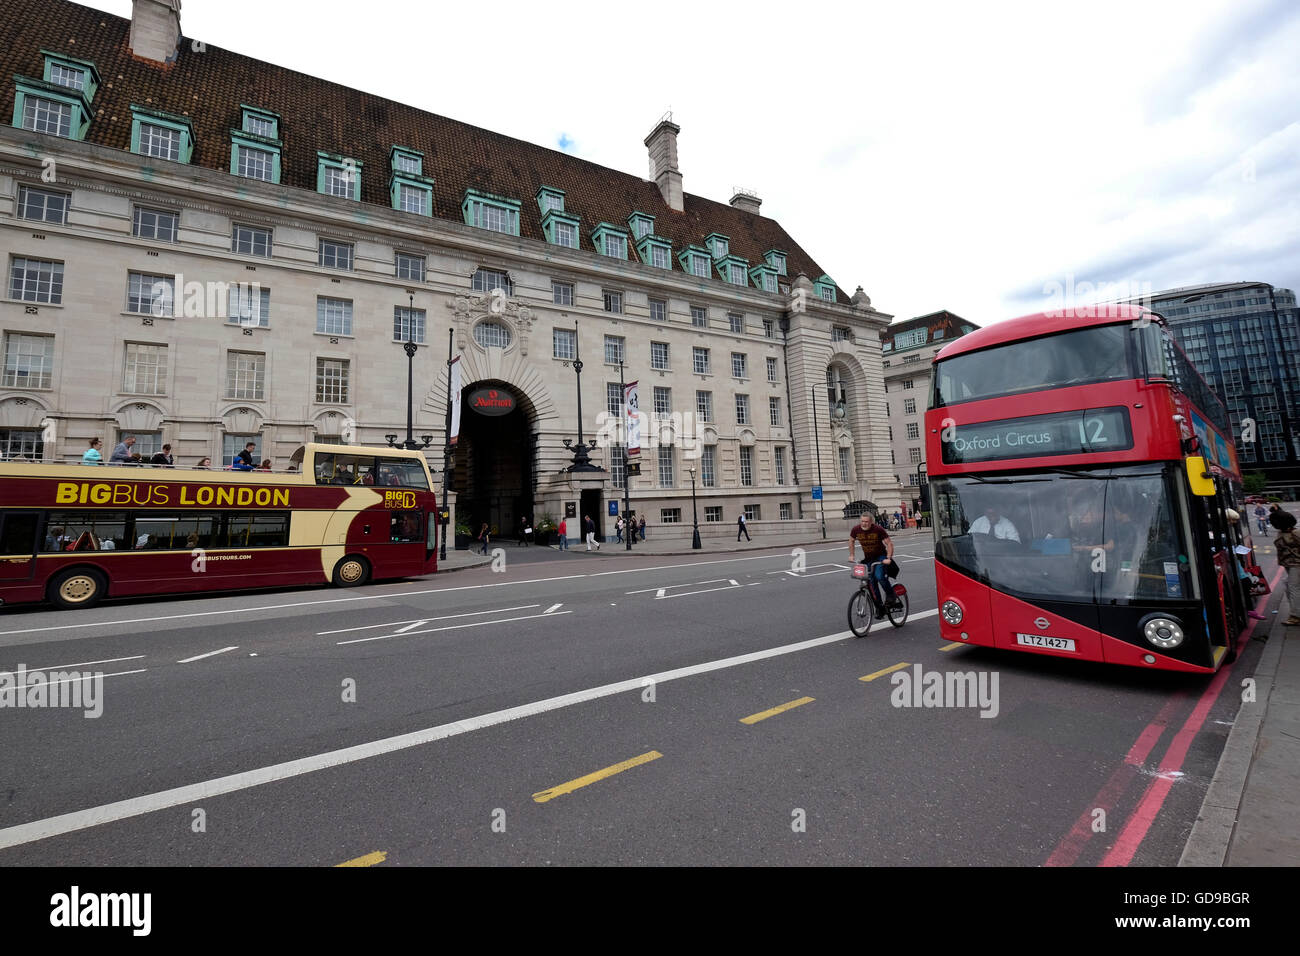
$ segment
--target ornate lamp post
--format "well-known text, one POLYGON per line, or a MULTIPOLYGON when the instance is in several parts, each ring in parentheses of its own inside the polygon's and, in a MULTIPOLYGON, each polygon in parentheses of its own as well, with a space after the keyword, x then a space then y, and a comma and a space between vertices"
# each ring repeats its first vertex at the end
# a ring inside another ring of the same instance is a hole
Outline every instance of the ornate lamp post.
POLYGON ((695 477, 696 471, 693 467, 688 470, 691 476, 692 488, 693 536, 692 545, 692 549, 697 550, 702 548, 698 524, 698 517, 696 501, 696 492, 695 477))
MULTIPOLYGON (((820 452, 819 429, 816 410, 818 399, 816 386, 812 386, 812 405, 814 424, 814 433, 816 449, 818 484, 819 489, 823 487, 820 452)), ((819 506, 823 539, 826 539, 826 530, 824 508, 824 491, 823 498, 818 502, 819 506)))
POLYGON ((577 440, 575 444, 568 439, 563 440, 565 447, 573 452, 573 463, 567 470, 571 472, 600 472, 604 470, 590 463, 590 447, 584 441, 582 426, 581 374, 584 364, 579 356, 578 347, 578 329, 575 321, 575 357, 572 364, 575 373, 577 396, 578 428, 577 440))

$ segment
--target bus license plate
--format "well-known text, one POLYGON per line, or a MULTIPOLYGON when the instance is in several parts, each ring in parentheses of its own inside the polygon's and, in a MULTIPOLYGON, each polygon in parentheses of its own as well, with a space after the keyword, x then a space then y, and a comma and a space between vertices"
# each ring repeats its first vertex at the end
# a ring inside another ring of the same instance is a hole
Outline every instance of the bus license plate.
POLYGON ((1034 647, 1040 647, 1073 652, 1075 651, 1075 640, 1036 634, 1029 634, 1017 633, 1016 638, 1019 645, 1034 647))

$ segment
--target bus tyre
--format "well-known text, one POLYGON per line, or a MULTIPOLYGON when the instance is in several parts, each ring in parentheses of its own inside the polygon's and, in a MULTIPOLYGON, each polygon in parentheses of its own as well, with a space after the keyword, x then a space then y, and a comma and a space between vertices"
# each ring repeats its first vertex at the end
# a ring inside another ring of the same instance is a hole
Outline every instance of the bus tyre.
POLYGON ((51 603, 62 609, 88 608, 94 606, 105 596, 107 589, 107 581, 101 572, 90 568, 72 568, 60 572, 54 576, 47 589, 47 595, 51 603))
POLYGON ((336 586, 343 587, 353 587, 365 584, 370 579, 371 569, 369 562, 363 557, 355 555, 347 555, 337 563, 333 573, 333 581, 336 586))

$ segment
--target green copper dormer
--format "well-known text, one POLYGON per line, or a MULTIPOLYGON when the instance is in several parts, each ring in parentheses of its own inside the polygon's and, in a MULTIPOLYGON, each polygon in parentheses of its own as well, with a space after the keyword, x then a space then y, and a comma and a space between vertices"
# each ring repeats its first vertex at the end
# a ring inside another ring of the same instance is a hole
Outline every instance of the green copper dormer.
POLYGON ((432 195, 434 184, 433 178, 422 175, 423 163, 423 154, 415 150, 394 145, 390 151, 390 204, 393 209, 426 216, 432 216, 432 195))
POLYGON ((423 177, 423 152, 409 148, 395 145, 390 149, 390 169, 394 175, 406 175, 418 178, 423 177))
POLYGON ((766 292, 774 293, 778 292, 778 272, 770 265, 756 265, 749 270, 749 276, 755 286, 766 292))
POLYGON ((735 256, 728 255, 720 260, 716 260, 714 264, 720 277, 726 282, 735 285, 747 287, 749 283, 748 268, 748 260, 735 256))
POLYGON ((273 112, 259 108, 241 104, 241 133, 249 135, 262 140, 271 142, 275 145, 282 145, 279 140, 280 115, 273 112))
POLYGON ((462 204, 462 208, 465 224, 509 235, 519 236, 519 219, 521 203, 516 200, 467 187, 462 204))
POLYGON ((716 260, 723 259, 729 255, 729 237, 718 233, 711 233, 705 240, 705 245, 709 250, 713 259, 716 260))
POLYGON ((618 259, 627 259, 628 234, 626 230, 619 226, 605 222, 601 222, 593 230, 592 235, 593 243, 598 253, 618 259))
POLYGON ((631 214, 627 221, 634 242, 639 242, 643 238, 654 234, 655 217, 638 211, 631 214))
POLYGON ((548 212, 555 211, 562 213, 565 211, 565 191, 560 189, 543 185, 538 190, 535 197, 541 214, 545 216, 548 212))
POLYGON ((280 118, 278 114, 262 109, 241 104, 241 129, 231 131, 231 175, 279 184, 281 175, 281 150, 283 145, 279 137, 280 118))
POLYGON ((83 141, 94 113, 91 104, 100 84, 100 77, 93 63, 42 50, 46 58, 42 79, 16 76, 13 127, 83 141))
POLYGON ((677 257, 683 271, 690 275, 701 278, 710 278, 712 274, 712 259, 710 251, 703 246, 689 245, 677 257))
POLYGON ((580 216, 564 212, 560 209, 552 209, 543 215, 541 222, 544 233, 549 243, 556 245, 575 249, 579 248, 580 238, 580 216))
POLYGON ((360 201, 360 188, 363 162, 354 158, 318 151, 318 167, 317 192, 335 197, 360 201))
POLYGON ((779 276, 787 276, 786 255, 784 252, 777 249, 769 249, 764 254, 764 258, 768 265, 774 269, 779 276))
POLYGON ((66 56, 41 49, 45 59, 43 78, 46 82, 82 93, 88 105, 92 102, 101 83, 101 79, 93 62, 66 56))
POLYGON ((827 275, 823 274, 814 283, 815 292, 818 297, 826 301, 837 302, 836 285, 827 275))
POLYGON ((636 247, 641 260, 648 265, 671 271, 672 266, 671 241, 654 235, 652 231, 641 236, 636 242, 636 247))
POLYGON ((132 115, 131 151, 140 155, 188 164, 191 160, 194 142, 191 122, 189 118, 133 104, 130 107, 132 115))

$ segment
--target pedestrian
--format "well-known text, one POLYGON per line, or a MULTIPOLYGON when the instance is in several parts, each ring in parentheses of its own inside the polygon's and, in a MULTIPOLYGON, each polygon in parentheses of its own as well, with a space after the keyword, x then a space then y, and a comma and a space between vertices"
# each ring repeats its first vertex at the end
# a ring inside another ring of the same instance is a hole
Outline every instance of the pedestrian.
POLYGON ((110 458, 110 463, 118 463, 120 464, 129 463, 131 459, 131 448, 136 442, 136 437, 127 434, 123 439, 115 448, 110 458))
POLYGON ((1257 503, 1253 513, 1256 519, 1257 527, 1259 532, 1263 533, 1267 530, 1266 526, 1268 513, 1261 501, 1261 503, 1257 503))
POLYGON ((645 541, 646 522, 644 516, 641 516, 638 524, 638 528, 641 541, 645 541))
POLYGON ((616 522, 615 528, 616 532, 616 543, 622 543, 623 539, 624 519, 620 516, 616 522))
POLYGON ((746 518, 742 510, 738 518, 738 527, 737 542, 740 542, 740 535, 744 534, 747 542, 751 541, 747 527, 746 518))
POLYGON ((483 523, 479 533, 477 539, 482 545, 480 553, 486 555, 488 552, 489 541, 490 535, 488 523, 483 523))
POLYGON ((557 528, 558 542, 558 547, 560 551, 567 550, 567 523, 566 519, 562 518, 557 528))
POLYGON ((255 441, 250 441, 246 443, 244 450, 239 453, 237 457, 245 463, 246 467, 239 468, 239 470, 249 471, 254 470, 255 466, 254 457, 255 441))
POLYGON ((171 444, 164 444, 161 451, 152 456, 149 464, 157 466, 159 465, 171 467, 174 463, 174 459, 171 453, 171 444))
POLYGON ((585 515, 583 519, 588 553, 594 549, 600 551, 600 544, 595 540, 596 528, 595 523, 589 515, 585 515))
POLYGON ((88 449, 83 454, 82 463, 88 465, 103 465, 102 455, 100 450, 102 443, 101 438, 95 437, 90 440, 88 449))
POLYGON ((1276 503, 1269 505, 1268 523, 1274 528, 1279 531, 1285 530, 1287 525, 1294 523, 1294 519, 1276 503))
POLYGON ((211 467, 211 457, 203 457, 198 462, 195 467, 198 470, 209 470, 211 467))
POLYGON ((1287 570, 1286 592, 1290 615, 1284 623, 1289 626, 1300 625, 1300 536, 1296 532, 1297 519, 1283 511, 1286 519, 1280 522, 1280 532, 1274 542, 1279 565, 1287 570))

